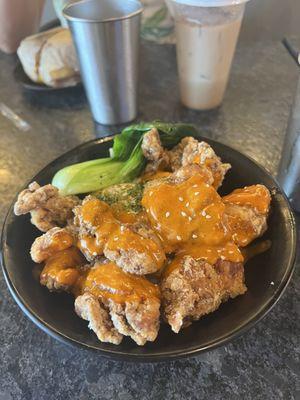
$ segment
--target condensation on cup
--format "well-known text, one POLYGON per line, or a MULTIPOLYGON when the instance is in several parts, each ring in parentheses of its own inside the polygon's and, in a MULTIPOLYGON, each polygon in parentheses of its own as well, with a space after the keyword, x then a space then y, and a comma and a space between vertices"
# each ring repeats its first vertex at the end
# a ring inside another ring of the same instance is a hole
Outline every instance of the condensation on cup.
POLYGON ((205 110, 216 108, 222 103, 228 80, 232 62, 247 0, 167 0, 169 9, 175 20, 177 59, 181 100, 184 105, 192 109, 205 110))

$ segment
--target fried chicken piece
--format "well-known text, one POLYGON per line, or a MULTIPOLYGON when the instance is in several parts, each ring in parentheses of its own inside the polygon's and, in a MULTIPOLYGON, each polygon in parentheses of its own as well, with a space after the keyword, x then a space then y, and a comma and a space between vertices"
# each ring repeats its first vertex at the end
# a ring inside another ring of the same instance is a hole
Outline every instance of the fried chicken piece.
POLYGON ((162 156, 164 152, 164 148, 162 147, 158 131, 156 128, 152 128, 152 129, 144 134, 141 148, 142 148, 143 153, 146 158, 151 161, 155 161, 159 160, 162 156))
POLYGON ((194 139, 190 137, 184 137, 178 144, 171 149, 173 150, 168 151, 169 160, 171 169, 173 172, 179 169, 182 165, 182 157, 185 146, 187 145, 190 139, 194 139))
POLYGON ((81 205, 74 208, 74 223, 78 228, 79 242, 79 246, 81 250, 87 258, 88 260, 92 260, 99 255, 102 255, 104 246, 111 232, 115 227, 117 223, 110 207, 108 204, 92 196, 86 196, 81 205))
POLYGON ((121 343, 123 337, 114 327, 107 310, 100 302, 96 297, 89 293, 85 293, 79 296, 75 300, 75 310, 79 317, 85 320, 89 321, 88 328, 95 332, 98 338, 101 342, 105 342, 112 343, 117 345, 121 343))
POLYGON ((43 232, 45 232, 52 228, 57 226, 62 227, 66 225, 68 220, 73 217, 72 208, 80 203, 78 196, 61 196, 57 188, 50 184, 41 187, 37 182, 34 182, 29 185, 28 189, 23 190, 19 195, 17 201, 14 206, 14 211, 15 215, 20 215, 30 213, 31 215, 31 223, 43 232))
POLYGON ((113 261, 126 272, 141 275, 150 274, 158 271, 163 265, 166 259, 162 246, 159 239, 150 227, 144 224, 140 223, 139 224, 125 225, 121 225, 119 229, 110 237, 104 247, 104 254, 109 260, 113 261))
POLYGON ((210 185, 213 185, 214 179, 212 172, 209 169, 202 165, 196 164, 188 164, 190 165, 183 166, 179 168, 179 169, 175 171, 169 181, 172 181, 177 184, 187 180, 193 176, 197 175, 202 177, 204 182, 210 185))
POLYGON ((141 228, 141 224, 122 224, 115 218, 110 207, 105 203, 95 198, 89 196, 83 200, 82 206, 74 208, 75 218, 80 227, 79 240, 80 248, 88 260, 92 261, 104 254, 106 258, 114 262, 125 271, 136 274, 141 275, 152 273, 158 271, 162 266, 165 261, 165 254, 159 240, 152 230, 145 225, 141 228))
POLYGON ((172 150, 168 153, 171 167, 173 171, 175 171, 182 166, 184 167, 188 165, 195 164, 199 164, 203 166, 210 170, 213 176, 214 180, 213 184, 215 188, 220 187, 227 171, 231 168, 230 164, 226 164, 222 163, 221 159, 216 155, 214 151, 210 145, 203 141, 200 142, 192 137, 186 137, 172 150))
POLYGON ((179 184, 187 180, 193 176, 201 177, 202 181, 207 184, 212 185, 214 179, 212 174, 210 170, 205 167, 201 165, 196 164, 192 164, 184 167, 181 167, 170 175, 159 178, 152 179, 146 182, 144 188, 144 193, 150 189, 158 186, 164 183, 168 183, 173 185, 179 184))
POLYGON ((119 304, 112 301, 109 302, 110 315, 114 325, 121 334, 131 337, 138 345, 142 346, 148 341, 154 341, 157 336, 159 328, 159 319, 160 313, 159 311, 160 305, 159 301, 154 302, 148 299, 144 300, 146 301, 140 302, 138 301, 128 302, 124 305, 119 304))
POLYGON ((84 294, 76 299, 75 306, 76 312, 85 319, 90 320, 90 328, 94 330, 100 340, 115 343, 111 338, 115 336, 116 330, 119 334, 131 337, 138 345, 143 345, 148 341, 154 341, 157 336, 159 328, 160 306, 160 301, 159 288, 155 285, 144 278, 125 273, 116 264, 112 263, 101 264, 97 263, 88 273, 81 286, 81 290, 84 294), (89 295, 90 302, 93 302, 94 308, 104 310, 106 314, 102 311, 98 315, 89 313, 82 314, 83 308, 86 302, 81 299, 87 294, 89 295), (97 307, 94 302, 99 302, 97 307), (100 326, 105 323, 104 327, 100 326))
POLYGON ((42 262, 59 251, 64 250, 70 247, 74 244, 74 238, 70 232, 66 228, 62 228, 54 227, 41 236, 36 238, 31 247, 31 251, 30 252, 32 260, 37 263, 41 263, 42 262))
POLYGON ((85 270, 89 268, 86 264, 86 260, 81 253, 76 247, 70 247, 68 248, 57 252, 48 258, 42 271, 40 277, 40 283, 45 286, 51 291, 72 291, 81 275, 84 274, 85 270))
POLYGON ((244 283, 244 271, 242 263, 236 263, 220 260, 214 266, 202 259, 197 260, 189 256, 185 256, 180 261, 179 265, 163 278, 161 285, 163 313, 164 317, 170 325, 174 332, 178 333, 181 328, 188 325, 194 320, 198 320, 203 316, 216 310, 222 302, 242 294, 246 292, 246 287, 244 283))
POLYGON ((142 150, 144 155, 146 159, 150 161, 147 165, 145 172, 147 173, 151 172, 153 173, 160 169, 166 168, 169 164, 169 159, 168 152, 162 147, 158 131, 156 128, 152 128, 152 129, 144 134, 142 144, 142 150))
POLYGON ((263 235, 267 228, 267 220, 270 208, 271 196, 269 190, 263 185, 254 185, 241 189, 237 189, 222 199, 226 206, 225 210, 226 222, 227 226, 233 234, 233 239, 237 245, 243 247, 247 245, 255 239, 263 235))

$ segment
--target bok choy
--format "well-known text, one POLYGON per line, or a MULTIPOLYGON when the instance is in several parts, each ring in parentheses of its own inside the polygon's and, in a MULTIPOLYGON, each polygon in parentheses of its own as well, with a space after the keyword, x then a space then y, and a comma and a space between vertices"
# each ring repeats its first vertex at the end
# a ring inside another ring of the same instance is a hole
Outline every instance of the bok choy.
POLYGON ((130 126, 124 129, 120 134, 116 135, 114 139, 110 157, 93 160, 71 165, 64 168, 58 171, 53 178, 52 184, 58 188, 63 195, 90 193, 118 183, 130 182, 141 174, 146 164, 146 160, 141 149, 143 135, 154 127, 158 130, 162 144, 165 148, 170 148, 177 144, 184 136, 197 136, 197 131, 193 125, 179 123, 175 124, 165 123, 157 121, 150 123, 142 123, 130 126))

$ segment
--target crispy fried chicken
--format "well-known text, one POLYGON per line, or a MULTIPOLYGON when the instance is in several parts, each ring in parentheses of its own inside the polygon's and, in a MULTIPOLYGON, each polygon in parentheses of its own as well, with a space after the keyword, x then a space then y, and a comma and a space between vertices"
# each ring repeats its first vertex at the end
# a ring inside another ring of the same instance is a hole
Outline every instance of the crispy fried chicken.
POLYGON ((75 299, 75 309, 78 315, 90 322, 89 327, 94 330, 100 340, 105 342, 120 343, 123 335, 131 337, 138 345, 142 345, 149 341, 154 341, 157 336, 159 328, 160 306, 159 291, 158 287, 144 278, 131 275, 124 272, 116 265, 112 263, 101 264, 97 263, 88 273, 85 279, 81 284, 81 292, 84 293, 75 299))
POLYGON ((236 190, 222 199, 225 204, 225 209, 226 223, 228 227, 233 233, 233 239, 237 245, 243 247, 247 245, 255 239, 263 235, 267 228, 267 220, 270 208, 271 196, 269 190, 263 185, 255 185, 236 190))
POLYGON ((40 283, 52 291, 72 291, 80 277, 89 267, 86 263, 86 259, 82 255, 80 251, 75 247, 70 247, 68 248, 57 252, 49 257, 46 261, 40 276, 40 283))
POLYGON ((74 244, 74 238, 70 232, 64 228, 53 227, 41 236, 36 238, 31 247, 31 251, 30 252, 32 260, 37 263, 41 263, 42 262, 59 251, 64 250, 70 247, 74 244))
POLYGON ((105 203, 91 196, 87 196, 81 205, 74 209, 76 222, 79 227, 79 238, 81 250, 88 260, 92 261, 103 255, 123 269, 127 272, 142 275, 155 272, 161 268, 165 260, 165 255, 158 238, 147 225, 143 225, 143 229, 141 229, 141 225, 127 224, 120 223, 114 216, 110 207, 105 203))
POLYGON ((89 328, 97 335, 98 339, 102 342, 106 342, 118 345, 121 343, 123 337, 117 330, 114 326, 110 317, 108 310, 101 303, 96 297, 89 293, 85 293, 79 296, 75 300, 75 310, 79 317, 85 320, 89 321, 89 328))
POLYGON ((16 215, 31 213, 31 223, 45 233, 34 241, 31 248, 31 256, 34 262, 45 263, 39 281, 50 290, 71 292, 75 297, 75 311, 80 317, 89 322, 89 328, 95 332, 100 341, 119 345, 125 335, 130 337, 139 345, 155 340, 159 331, 160 307, 162 303, 162 315, 176 334, 182 328, 205 315, 214 311, 225 301, 245 293, 243 255, 240 249, 265 232, 271 199, 268 189, 261 185, 255 185, 236 190, 223 198, 216 192, 231 164, 222 163, 209 144, 187 136, 171 151, 163 149, 157 129, 153 128, 143 136, 142 152, 148 161, 146 172, 139 181, 112 186, 87 197, 82 201, 76 196, 61 196, 57 188, 51 185, 41 186, 35 181, 19 194, 14 210, 16 215), (147 279, 142 275, 155 274, 147 279), (170 264, 163 270, 168 258, 170 264), (161 282, 159 286, 149 281, 161 282))
POLYGON ((213 184, 217 189, 222 183, 226 173, 230 168, 230 164, 222 163, 221 159, 217 156, 211 146, 205 142, 201 141, 201 143, 192 137, 187 137, 181 140, 181 141, 175 148, 168 152, 171 167, 173 171, 177 171, 181 166, 185 167, 186 166, 194 164, 199 164, 206 167, 212 174, 214 180, 213 184))
POLYGON ((189 256, 185 256, 180 260, 180 264, 173 270, 165 275, 161 283, 162 298, 163 316, 170 325, 173 331, 178 333, 181 328, 190 324, 192 320, 197 320, 204 315, 215 311, 221 304, 229 298, 233 298, 244 293, 246 289, 244 282, 244 271, 242 263, 236 263, 220 260, 214 266, 202 259, 197 260, 189 256))
POLYGON ((20 215, 30 213, 31 215, 31 223, 43 232, 45 232, 52 228, 57 226, 62 227, 66 225, 68 221, 73 218, 72 208, 80 203, 78 196, 61 196, 57 188, 50 184, 41 187, 37 182, 32 182, 27 189, 23 190, 19 195, 17 201, 14 206, 14 211, 15 215, 20 215))
POLYGON ((159 134, 156 128, 152 128, 151 130, 145 133, 143 137, 142 148, 143 153, 146 159, 150 161, 147 164, 145 172, 148 173, 152 172, 153 173, 157 171, 157 170, 161 170, 168 167, 169 163, 169 157, 168 153, 162 146, 160 139, 159 134))

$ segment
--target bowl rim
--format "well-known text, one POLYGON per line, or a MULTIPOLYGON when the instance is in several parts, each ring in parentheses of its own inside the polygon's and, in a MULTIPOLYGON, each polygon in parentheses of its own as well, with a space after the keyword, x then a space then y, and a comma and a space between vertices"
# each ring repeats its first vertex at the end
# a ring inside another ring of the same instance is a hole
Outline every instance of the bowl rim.
MULTIPOLYGON (((266 174, 280 190, 280 194, 288 211, 291 230, 291 250, 285 272, 275 292, 257 311, 257 312, 242 323, 223 336, 212 341, 201 347, 196 345, 190 348, 170 351, 166 352, 160 351, 149 354, 136 354, 129 351, 122 351, 116 345, 116 349, 100 349, 96 346, 90 345, 61 333, 61 332, 49 324, 35 313, 22 297, 10 278, 7 268, 4 255, 8 220, 19 192, 15 196, 6 214, 2 228, 1 239, 1 260, 2 270, 6 283, 13 298, 26 316, 43 331, 55 339, 65 344, 91 350, 106 358, 122 361, 139 362, 143 363, 152 362, 172 361, 177 359, 196 356, 207 351, 212 350, 240 337, 266 316, 277 303, 286 289, 292 277, 295 267, 295 263, 297 248, 297 234, 295 218, 287 197, 274 177, 261 165, 256 160, 231 146, 204 136, 199 135, 197 138, 209 141, 213 145, 216 143, 228 148, 248 159, 266 174)), ((37 176, 45 171, 52 165, 56 164, 61 158, 66 157, 79 150, 103 143, 111 141, 115 135, 111 135, 103 138, 96 138, 78 145, 57 157, 37 172, 33 178, 29 181, 20 190, 27 187, 37 176)))

